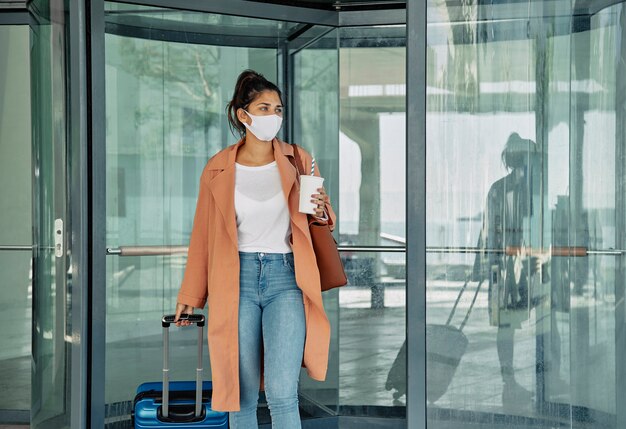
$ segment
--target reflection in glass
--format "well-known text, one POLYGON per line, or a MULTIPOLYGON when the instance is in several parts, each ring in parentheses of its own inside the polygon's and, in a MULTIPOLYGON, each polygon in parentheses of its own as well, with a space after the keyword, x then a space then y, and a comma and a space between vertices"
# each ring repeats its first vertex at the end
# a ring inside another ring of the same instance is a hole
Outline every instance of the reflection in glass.
POLYGON ((405 124, 405 50, 402 39, 397 40, 393 37, 403 33, 403 26, 389 28, 341 28, 340 33, 341 47, 339 51, 340 93, 340 122, 341 188, 339 220, 341 243, 360 245, 400 245, 405 233, 405 124))
MULTIPOLYGON (((273 48, 279 48, 279 42, 295 31, 300 24, 295 22, 277 21, 237 16, 206 13, 199 13, 195 11, 169 9, 158 7, 112 2, 105 2, 106 20, 110 29, 120 26, 130 25, 141 28, 157 27, 161 30, 170 30, 178 33, 170 33, 169 37, 188 42, 197 41, 203 34, 214 38, 214 45, 235 46, 253 45, 260 42, 267 45, 273 44, 273 48), (246 42, 242 43, 245 38, 249 38, 246 42)), ((142 34, 141 30, 137 34, 142 34)))
MULTIPOLYGON (((340 179, 339 240, 342 245, 381 245, 401 247, 405 246, 405 149, 406 145, 405 126, 405 26, 340 28, 339 69, 340 122, 339 127, 340 179)), ((339 394, 340 414, 392 418, 406 415, 405 271, 405 252, 391 253, 344 252, 342 256, 350 284, 339 291, 339 394)))
POLYGON ((63 219, 66 232, 71 230, 67 209, 66 190, 68 178, 66 173, 67 137, 68 124, 67 111, 66 65, 68 60, 66 46, 66 2, 38 0, 29 3, 29 10, 35 18, 36 25, 32 25, 31 68, 32 112, 32 150, 34 170, 33 197, 33 234, 32 303, 33 307, 32 340, 31 428, 69 428, 71 408, 74 402, 71 397, 71 363, 70 344, 67 340, 71 332, 71 289, 68 284, 68 273, 70 249, 66 249, 65 255, 55 256, 55 219, 63 219))
POLYGON ((620 119, 615 107, 620 105, 620 59, 625 54, 616 47, 623 35, 623 5, 617 4, 587 17, 573 13, 570 2, 556 2, 559 13, 548 13, 543 2, 480 4, 463 7, 433 0, 429 5, 427 94, 427 332, 427 368, 446 365, 446 370, 428 375, 429 427, 461 428, 469 420, 483 427, 557 427, 621 428, 625 421, 620 408, 623 379, 619 301, 622 294, 620 255, 610 249, 624 249, 621 225, 623 198, 619 184, 622 179, 620 119), (456 333, 469 313, 459 341, 443 341, 451 334, 434 326, 447 326, 456 333))
POLYGON ((30 410, 31 404, 31 334, 32 286, 31 253, 26 251, 0 251, 0 270, 3 274, 2 287, 0 291, 0 304, 3 309, 0 318, 0 323, 11 329, 3 329, 0 334, 0 344, 4 345, 0 351, 0 385, 5 386, 6 391, 10 391, 11 395, 3 395, 0 399, 0 410, 30 410))
POLYGON ((404 264, 398 266, 397 261, 405 254, 377 253, 359 253, 343 252, 342 255, 349 280, 349 285, 339 290, 339 341, 340 353, 339 400, 341 408, 347 413, 367 416, 392 417, 405 417, 406 392, 405 305, 406 278, 404 264), (382 267, 381 274, 377 275, 371 269, 372 264, 378 264, 382 267))
MULTIPOLYGON (((0 245, 32 246, 32 203, 30 95, 29 27, 24 25, 2 25, 0 30, 0 99, 6 108, 0 108, 0 152, 0 183, 4 184, 0 192, 0 245)), ((0 270, 2 277, 0 292, 0 325, 11 328, 0 330, 0 342, 3 346, 0 352, 0 385, 11 391, 11 395, 1 395, 0 400, 0 410, 24 410, 26 417, 31 403, 31 355, 32 289, 31 252, 28 248, 24 251, 0 250, 0 270)))
MULTIPOLYGON (((544 298, 541 286, 547 282, 547 256, 533 250, 531 233, 539 218, 540 175, 541 157, 535 141, 520 138, 520 134, 514 133, 509 136, 503 150, 501 158, 508 174, 492 184, 487 194, 487 201, 483 216, 483 227, 479 240, 481 253, 477 255, 473 276, 476 281, 488 280, 488 311, 490 325, 497 327, 496 344, 503 386, 502 403, 505 408, 516 406, 528 407, 533 394, 516 381, 513 361, 515 345, 515 331, 522 329, 522 324, 528 321, 532 309, 544 298)), ((560 362, 560 342, 554 349, 556 362, 560 362)), ((558 336, 558 330, 553 332, 558 336)))
MULTIPOLYGON (((320 168, 321 174, 325 178, 324 185, 336 212, 341 209, 337 197, 340 185, 339 174, 338 110, 339 106, 338 89, 338 71, 337 30, 323 32, 320 38, 303 49, 293 54, 293 105, 289 107, 293 120, 292 143, 302 146, 314 156, 320 168)), ((339 362, 339 315, 336 290, 323 294, 324 307, 331 326, 331 334, 329 358, 326 380, 320 383, 311 379, 302 370, 300 380, 300 405, 313 415, 320 415, 320 411, 314 407, 320 405, 327 409, 337 411, 340 373, 339 362)), ((328 30, 321 27, 318 31, 328 30)), ((322 415, 327 415, 325 409, 322 415)))

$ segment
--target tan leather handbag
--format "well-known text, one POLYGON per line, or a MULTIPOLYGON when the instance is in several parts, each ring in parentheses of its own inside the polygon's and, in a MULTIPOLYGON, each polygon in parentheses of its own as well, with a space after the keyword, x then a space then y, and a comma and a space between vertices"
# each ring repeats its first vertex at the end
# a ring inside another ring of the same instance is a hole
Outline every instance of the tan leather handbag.
MULTIPOLYGON (((322 221, 311 215, 307 215, 310 233, 315 254, 318 268, 320 274, 321 290, 326 291, 338 287, 346 285, 348 281, 344 269, 335 240, 327 222, 322 221)), ((300 181, 300 175, 304 170, 297 146, 293 145, 295 156, 295 164, 292 162, 298 173, 298 184, 300 181)))

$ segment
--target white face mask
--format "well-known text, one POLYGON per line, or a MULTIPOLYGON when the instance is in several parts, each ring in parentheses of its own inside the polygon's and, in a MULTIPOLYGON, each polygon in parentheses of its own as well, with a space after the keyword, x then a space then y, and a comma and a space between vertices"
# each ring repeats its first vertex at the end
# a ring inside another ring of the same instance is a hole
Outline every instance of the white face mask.
POLYGON ((275 114, 269 115, 253 115, 244 110, 252 119, 252 124, 250 125, 244 122, 244 126, 260 140, 265 141, 271 141, 278 133, 281 127, 282 121, 283 118, 275 114))

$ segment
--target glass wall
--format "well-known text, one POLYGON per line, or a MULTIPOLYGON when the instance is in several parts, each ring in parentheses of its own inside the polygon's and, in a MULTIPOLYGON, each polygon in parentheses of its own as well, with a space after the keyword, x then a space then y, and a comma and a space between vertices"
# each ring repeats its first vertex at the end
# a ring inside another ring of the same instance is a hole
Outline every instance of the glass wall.
POLYGON ((29 30, 25 25, 0 25, 0 114, 0 183, 4 184, 0 193, 0 269, 3 275, 0 285, 0 325, 12 328, 0 330, 0 342, 3 346, 0 350, 0 390, 11 393, 0 396, 0 423, 10 423, 19 417, 14 410, 23 410, 19 415, 28 420, 31 401, 30 387, 31 381, 30 367, 31 339, 32 280, 31 251, 32 242, 31 167, 31 138, 29 30))
POLYGON ((32 375, 31 428, 60 428, 69 427, 72 404, 80 408, 79 401, 72 401, 71 380, 72 311, 71 272, 71 254, 66 237, 70 236, 69 202, 66 196, 66 190, 71 180, 69 175, 67 143, 69 124, 67 112, 68 105, 67 72, 67 4, 63 1, 38 0, 29 3, 29 10, 33 18, 31 29, 31 54, 32 70, 30 82, 32 94, 32 136, 33 184, 32 191, 33 213, 33 247, 32 290, 33 315, 32 330, 32 375))
POLYGON ((405 26, 374 27, 341 28, 339 56, 340 125, 339 140, 340 167, 339 236, 341 245, 370 246, 378 252, 343 252, 349 285, 339 290, 340 414, 391 418, 404 417, 406 400, 405 297, 406 276, 404 247, 406 243, 405 200, 405 157, 406 137, 405 96, 406 90, 405 67, 405 26), (390 245, 395 252, 383 250, 390 245))
POLYGON ((509 2, 467 5, 431 1, 428 6, 427 109, 427 389, 429 428, 494 427, 622 427, 623 360, 621 251, 624 247, 622 229, 623 203, 622 106, 624 94, 621 44, 624 21, 622 4, 583 14, 569 2, 509 2))
MULTIPOLYGON (((293 95, 289 112, 293 127, 291 143, 298 144, 314 156, 324 179, 324 185, 333 205, 334 210, 339 214, 341 205, 337 198, 340 194, 339 157, 339 102, 338 91, 339 75, 337 42, 338 44, 338 30, 321 27, 310 32, 323 32, 304 49, 289 54, 293 72, 293 95)), ((338 294, 337 289, 323 294, 324 307, 331 326, 331 342, 326 380, 322 383, 313 380, 306 376, 301 377, 300 390, 301 404, 313 416, 323 416, 330 410, 337 412, 341 376, 340 367, 339 317, 338 294)), ((304 33, 303 38, 311 37, 304 33)))

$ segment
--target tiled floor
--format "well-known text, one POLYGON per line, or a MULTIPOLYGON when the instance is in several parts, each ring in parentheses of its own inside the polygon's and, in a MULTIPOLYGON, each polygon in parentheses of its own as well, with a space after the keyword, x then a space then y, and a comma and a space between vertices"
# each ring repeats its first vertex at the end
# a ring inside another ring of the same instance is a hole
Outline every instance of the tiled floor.
POLYGON ((8 395, 6 394, 0 395, 0 409, 10 410, 19 409, 28 409, 30 404, 30 397, 31 388, 30 384, 31 378, 31 361, 30 356, 27 357, 13 358, 0 361, 0 392, 12 392, 8 395))

